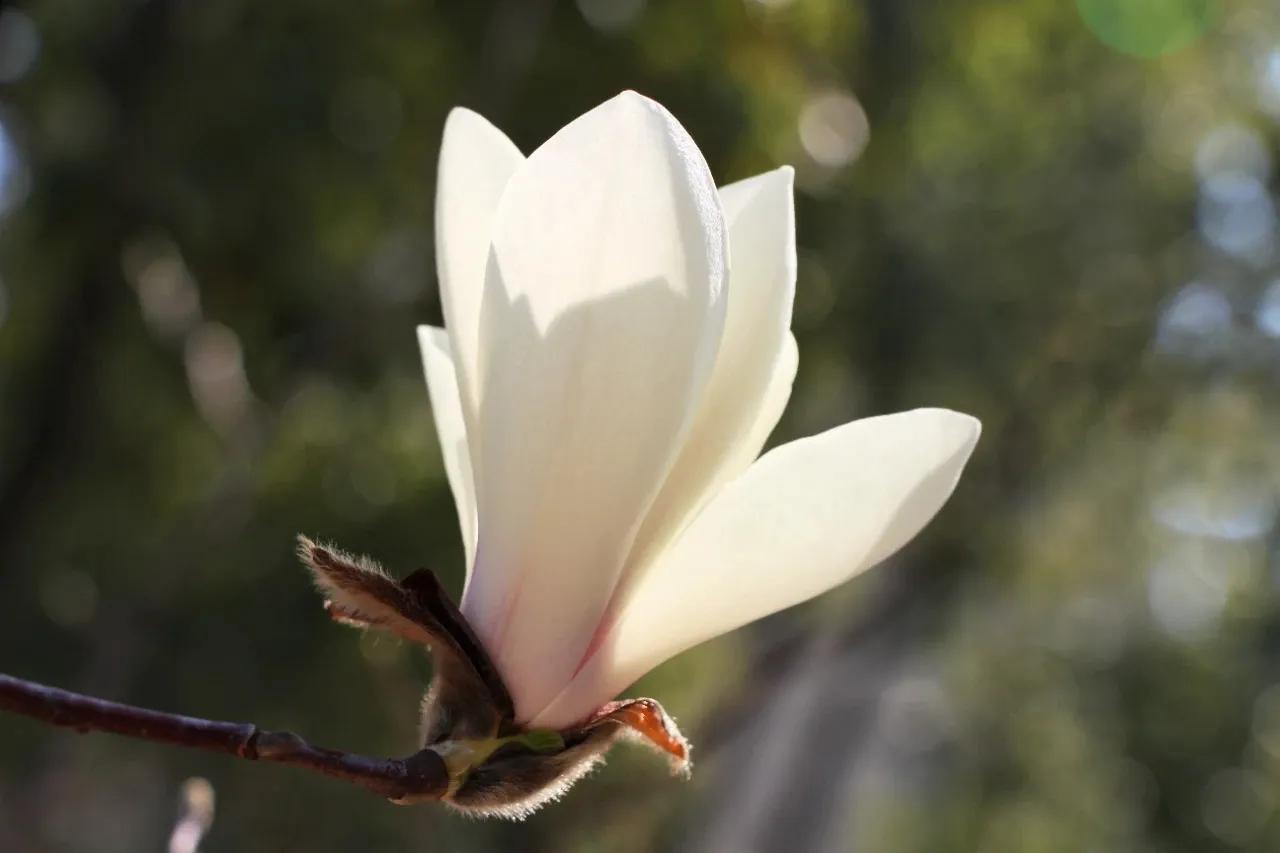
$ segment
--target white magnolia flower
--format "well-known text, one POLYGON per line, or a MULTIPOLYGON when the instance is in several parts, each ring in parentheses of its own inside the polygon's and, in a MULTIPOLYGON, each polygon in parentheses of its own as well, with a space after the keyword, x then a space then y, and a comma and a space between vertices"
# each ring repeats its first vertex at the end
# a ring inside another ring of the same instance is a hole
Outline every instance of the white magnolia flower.
POLYGON ((420 337, 432 407, 466 550, 467 578, 461 609, 510 691, 516 721, 532 729, 564 729, 581 722, 650 669, 691 646, 830 589, 891 555, 918 533, 947 500, 980 434, 978 420, 949 410, 925 409, 858 420, 757 456, 785 407, 797 366, 797 349, 789 329, 796 272, 791 168, 786 167, 718 189, 691 137, 661 105, 628 91, 571 122, 527 158, 498 129, 473 112, 457 108, 447 120, 440 159, 436 216, 438 267, 446 328, 421 327, 420 337))

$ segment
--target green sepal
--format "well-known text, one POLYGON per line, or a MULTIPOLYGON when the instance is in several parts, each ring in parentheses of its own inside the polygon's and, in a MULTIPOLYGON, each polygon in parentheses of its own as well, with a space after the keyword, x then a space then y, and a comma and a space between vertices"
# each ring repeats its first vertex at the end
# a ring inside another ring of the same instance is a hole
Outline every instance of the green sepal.
POLYGON ((495 738, 446 740, 431 747, 442 757, 451 779, 447 794, 452 795, 460 787, 472 770, 486 762, 495 751, 507 744, 518 744, 536 753, 556 753, 566 749, 564 739, 558 732, 551 730, 531 730, 507 737, 495 738))
POLYGON ((531 730, 508 738, 508 742, 520 744, 534 752, 545 753, 553 753, 562 751, 565 747, 565 741, 559 732, 552 730, 531 730))

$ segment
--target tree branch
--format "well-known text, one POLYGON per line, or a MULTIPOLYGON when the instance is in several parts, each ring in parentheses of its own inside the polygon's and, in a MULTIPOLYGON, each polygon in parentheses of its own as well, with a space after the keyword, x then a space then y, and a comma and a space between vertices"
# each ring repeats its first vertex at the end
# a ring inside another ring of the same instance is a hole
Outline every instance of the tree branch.
POLYGON ((428 748, 402 759, 380 759, 315 746, 294 733, 263 730, 252 724, 218 721, 189 717, 108 701, 0 674, 0 708, 49 724, 76 729, 80 733, 100 731, 236 756, 243 759, 268 761, 301 767, 351 783, 397 802, 415 802, 440 799, 448 790, 449 776, 442 757, 428 748))

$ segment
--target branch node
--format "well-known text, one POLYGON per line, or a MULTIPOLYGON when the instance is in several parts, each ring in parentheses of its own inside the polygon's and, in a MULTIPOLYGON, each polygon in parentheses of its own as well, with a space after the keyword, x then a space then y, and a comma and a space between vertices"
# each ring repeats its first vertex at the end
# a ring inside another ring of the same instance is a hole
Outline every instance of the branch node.
POLYGON ((275 761, 287 756, 295 755, 308 751, 309 745, 297 734, 291 732, 257 731, 253 740, 254 758, 260 760, 275 761))
POLYGON ((257 727, 250 724, 249 727, 250 731, 239 745, 235 754, 239 757, 248 760, 259 760, 258 740, 261 734, 257 727))

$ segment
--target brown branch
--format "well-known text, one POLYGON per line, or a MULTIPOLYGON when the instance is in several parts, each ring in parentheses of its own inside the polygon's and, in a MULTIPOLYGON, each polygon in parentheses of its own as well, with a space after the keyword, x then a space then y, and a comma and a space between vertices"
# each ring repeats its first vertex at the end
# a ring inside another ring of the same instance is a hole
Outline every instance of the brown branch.
POLYGON ((218 721, 189 717, 108 701, 0 674, 0 708, 49 724, 76 729, 80 733, 99 731, 236 756, 243 759, 268 761, 300 767, 352 783, 399 803, 439 800, 446 792, 450 781, 443 759, 429 748, 402 759, 380 759, 318 747, 290 732, 265 731, 252 724, 218 721))

